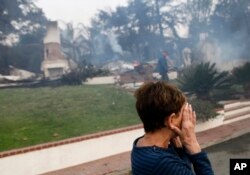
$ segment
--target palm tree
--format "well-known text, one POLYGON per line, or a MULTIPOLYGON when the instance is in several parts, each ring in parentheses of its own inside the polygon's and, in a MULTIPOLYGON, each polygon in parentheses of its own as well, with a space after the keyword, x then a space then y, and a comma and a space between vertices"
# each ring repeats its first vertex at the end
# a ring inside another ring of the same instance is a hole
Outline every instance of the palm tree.
POLYGON ((228 72, 224 71, 222 72, 218 72, 215 66, 216 65, 215 63, 211 64, 210 62, 205 62, 207 63, 202 63, 195 65, 193 65, 184 70, 182 74, 179 76, 177 80, 180 85, 180 87, 182 90, 192 94, 196 94, 197 98, 207 100, 211 100, 211 96, 210 95, 212 90, 229 88, 231 86, 231 82, 229 78, 228 72))
POLYGON ((249 77, 250 73, 250 62, 246 62, 245 64, 239 67, 233 69, 232 74, 233 74, 234 82, 242 85, 244 90, 245 94, 246 97, 250 97, 250 75, 249 77))

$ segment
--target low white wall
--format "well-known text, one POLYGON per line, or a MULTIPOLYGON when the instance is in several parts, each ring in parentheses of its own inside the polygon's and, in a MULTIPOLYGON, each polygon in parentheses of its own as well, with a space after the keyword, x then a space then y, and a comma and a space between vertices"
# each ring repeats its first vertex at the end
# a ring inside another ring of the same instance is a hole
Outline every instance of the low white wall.
POLYGON ((136 89, 140 87, 144 82, 138 82, 134 83, 127 83, 122 85, 123 88, 130 89, 136 89))
POLYGON ((114 84, 118 81, 119 77, 120 76, 108 76, 104 77, 98 77, 88 78, 86 82, 83 83, 85 84, 93 85, 106 84, 114 84))
POLYGON ((219 115, 215 118, 209 120, 205 122, 199 123, 198 122, 195 128, 195 131, 198 132, 199 132, 213 128, 223 125, 224 117, 224 115, 222 114, 220 115, 219 115))
POLYGON ((131 150, 133 141, 137 137, 142 136, 144 132, 143 129, 138 129, 129 131, 88 140, 55 147, 26 153, 13 156, 6 157, 0 159, 0 169, 1 175, 28 175, 39 174, 48 172, 76 165, 106 157, 124 152, 131 150))

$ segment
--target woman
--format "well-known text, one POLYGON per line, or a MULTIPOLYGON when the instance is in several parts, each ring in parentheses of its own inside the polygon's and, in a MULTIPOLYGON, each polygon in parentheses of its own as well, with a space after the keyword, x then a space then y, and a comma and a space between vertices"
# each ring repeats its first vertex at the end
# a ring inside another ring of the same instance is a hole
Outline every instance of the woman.
POLYGON ((137 112, 143 124, 145 132, 144 136, 138 138, 134 141, 133 148, 131 155, 132 171, 133 175, 209 175, 213 175, 211 165, 205 152, 201 151, 201 148, 197 140, 195 133, 196 114, 192 109, 191 105, 186 102, 186 99, 183 93, 175 87, 162 81, 157 83, 150 82, 143 85, 135 92, 137 112))

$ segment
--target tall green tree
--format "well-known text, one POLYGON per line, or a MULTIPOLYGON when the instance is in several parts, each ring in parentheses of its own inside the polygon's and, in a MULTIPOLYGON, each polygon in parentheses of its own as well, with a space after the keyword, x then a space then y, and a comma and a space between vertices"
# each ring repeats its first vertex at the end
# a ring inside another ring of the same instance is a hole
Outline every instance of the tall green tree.
MULTIPOLYGON (((23 50, 25 52, 26 49, 33 52, 41 53, 42 49, 42 39, 44 35, 45 31, 45 27, 46 19, 41 9, 40 9, 34 4, 33 0, 0 0, 0 46, 0 73, 7 73, 9 65, 11 64, 20 68, 32 67, 32 65, 28 65, 24 66, 23 64, 20 65, 19 63, 27 63, 27 60, 21 60, 24 58, 19 50, 23 50)), ((32 58, 34 57, 30 55, 36 55, 36 53, 30 53, 24 56, 32 60, 36 59, 41 61, 42 57, 32 58)), ((35 71, 39 72, 40 68, 35 71)))
MULTIPOLYGON (((170 0, 130 0, 127 7, 117 7, 115 11, 100 11, 96 19, 95 17, 95 22, 93 31, 97 32, 98 25, 100 30, 100 31, 95 34, 106 33, 110 31, 114 32, 117 36, 118 43, 122 49, 125 53, 129 53, 129 57, 138 59, 142 61, 156 57, 158 52, 164 49, 169 50, 169 47, 173 47, 175 45, 169 46, 170 40, 174 40, 174 38, 180 38, 176 29, 176 25, 181 22, 181 20, 176 13, 172 13, 177 9, 165 11, 163 7, 170 6, 170 0)), ((127 54, 125 57, 128 58, 127 54)))
POLYGON ((40 9, 34 4, 33 0, 0 0, 0 5, 1 3, 0 10, 0 41, 3 42, 10 34, 21 35, 27 34, 28 32, 32 32, 37 30, 41 28, 41 25, 44 26, 46 19, 41 9, 40 9))

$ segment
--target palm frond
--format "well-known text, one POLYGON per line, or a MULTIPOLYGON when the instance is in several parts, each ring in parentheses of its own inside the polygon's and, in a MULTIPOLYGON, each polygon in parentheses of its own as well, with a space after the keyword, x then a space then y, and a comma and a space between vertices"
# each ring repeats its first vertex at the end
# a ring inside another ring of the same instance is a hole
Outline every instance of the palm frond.
POLYGON ((190 67, 185 69, 182 74, 177 80, 181 87, 180 86, 181 89, 190 93, 195 93, 198 97, 201 96, 206 98, 209 99, 209 95, 212 90, 217 89, 227 88, 231 86, 231 82, 227 72, 218 72, 216 68, 216 64, 215 63, 205 62, 206 63, 201 63, 194 66, 190 66, 190 67))

